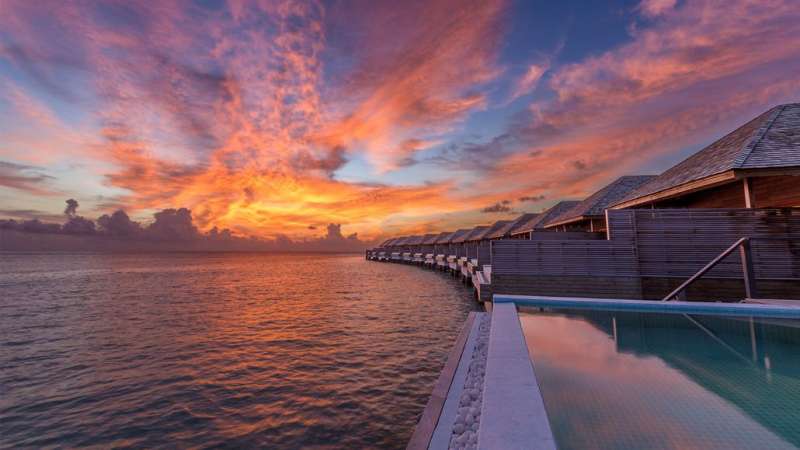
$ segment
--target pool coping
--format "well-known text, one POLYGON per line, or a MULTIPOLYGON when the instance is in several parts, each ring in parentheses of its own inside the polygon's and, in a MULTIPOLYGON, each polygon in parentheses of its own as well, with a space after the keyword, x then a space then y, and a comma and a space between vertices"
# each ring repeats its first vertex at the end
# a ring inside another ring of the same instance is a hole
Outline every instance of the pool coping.
POLYGON ((478 434, 478 449, 556 449, 556 445, 536 376, 534 366, 525 341, 515 303, 506 302, 493 305, 491 321, 489 344, 481 410, 481 417, 478 434))
POLYGON ((517 306, 632 311, 683 314, 709 314, 731 316, 788 318, 800 319, 800 301, 797 306, 744 303, 715 303, 587 298, 512 295, 494 294, 492 306, 490 336, 478 438, 478 449, 553 449, 557 447, 535 371, 535 362, 531 356, 524 337, 517 306))
POLYGON ((794 306, 788 306, 769 304, 744 303, 698 302, 643 300, 614 299, 602 298, 580 298, 494 294, 493 301, 495 306, 502 304, 515 304, 521 306, 565 308, 588 308, 602 310, 625 310, 647 312, 684 314, 688 313, 697 314, 708 314, 733 316, 775 317, 800 319, 800 301, 794 306))

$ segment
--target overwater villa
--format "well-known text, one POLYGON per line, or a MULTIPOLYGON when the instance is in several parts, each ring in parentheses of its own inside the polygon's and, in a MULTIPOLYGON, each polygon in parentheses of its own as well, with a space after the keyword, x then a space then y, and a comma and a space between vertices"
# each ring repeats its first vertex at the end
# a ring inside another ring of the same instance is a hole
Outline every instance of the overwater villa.
POLYGON ((447 262, 446 258, 448 253, 449 243, 451 238, 455 232, 443 232, 438 236, 434 242, 433 252, 434 256, 434 267, 438 270, 443 271, 447 269, 447 262))
POLYGON ((623 176, 573 206, 560 214, 544 223, 544 228, 560 231, 577 231, 600 232, 606 231, 605 210, 625 198, 631 193, 655 177, 650 175, 641 175, 639 176, 623 176))
POLYGON ((536 213, 525 213, 514 219, 507 222, 502 226, 486 234, 486 240, 494 240, 507 238, 511 238, 517 232, 526 226, 526 224, 536 218, 540 214, 536 213))
POLYGON ((672 293, 740 239, 748 257, 744 268, 738 250, 731 251, 674 295, 696 300, 717 300, 769 298, 800 298, 792 239, 796 231, 797 212, 789 208, 800 205, 800 154, 796 129, 800 126, 800 104, 776 106, 658 176, 623 176, 581 201, 561 201, 540 214, 525 214, 513 220, 478 227, 450 238, 450 254, 455 257, 454 272, 473 283, 479 299, 486 300, 496 293, 659 299, 672 293))
POLYGON ((455 274, 458 268, 457 261, 460 256, 462 238, 467 235, 470 231, 469 229, 459 229, 446 238, 444 243, 446 244, 446 270, 453 274, 455 274))
MULTIPOLYGON (((638 448, 670 442, 669 447, 762 448, 795 448, 800 446, 800 410, 792 403, 800 382, 800 177, 800 103, 774 107, 661 174, 623 176, 580 201, 561 201, 541 213, 531 213, 466 230, 417 237, 425 250, 426 266, 448 270, 472 283, 476 296, 492 313, 473 313, 465 324, 408 448, 451 448, 470 441, 478 448, 619 448, 631 443, 638 448), (694 419, 684 421, 669 408, 686 408, 694 419), (598 403, 570 401, 570 393, 592 397, 598 403), (640 377, 645 371, 665 388, 654 393, 651 381, 640 377), (654 417, 637 426, 635 417, 644 410, 654 417), (732 425, 745 432, 736 439, 726 434, 732 425), (631 370, 611 376, 619 365, 631 370), (585 369, 593 371, 589 377, 577 377, 585 369), (654 365, 651 354, 663 362, 654 365)), ((398 253, 409 241, 387 241, 369 255, 398 253)))
POLYGON ((548 209, 538 214, 533 215, 526 220, 520 223, 511 230, 508 237, 518 239, 532 239, 533 232, 545 230, 545 224, 577 205, 579 201, 565 200, 557 203, 548 209))
POLYGON ((800 206, 800 147, 800 103, 776 106, 646 183, 612 207, 616 209, 631 208, 783 208, 800 206))
POLYGON ((436 254, 437 246, 437 242, 451 234, 451 232, 442 232, 442 233, 430 235, 430 237, 423 242, 424 264, 426 266, 432 268, 437 265, 436 254))

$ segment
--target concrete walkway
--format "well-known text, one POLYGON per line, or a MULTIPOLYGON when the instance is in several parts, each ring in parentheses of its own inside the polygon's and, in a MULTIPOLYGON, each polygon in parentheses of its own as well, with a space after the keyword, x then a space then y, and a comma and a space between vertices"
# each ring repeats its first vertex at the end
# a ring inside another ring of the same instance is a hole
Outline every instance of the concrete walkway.
POLYGON ((494 303, 492 313, 489 346, 483 396, 481 418, 478 437, 478 448, 487 450, 500 449, 523 449, 527 450, 546 449, 555 449, 556 445, 522 331, 515 304, 511 303, 494 303))

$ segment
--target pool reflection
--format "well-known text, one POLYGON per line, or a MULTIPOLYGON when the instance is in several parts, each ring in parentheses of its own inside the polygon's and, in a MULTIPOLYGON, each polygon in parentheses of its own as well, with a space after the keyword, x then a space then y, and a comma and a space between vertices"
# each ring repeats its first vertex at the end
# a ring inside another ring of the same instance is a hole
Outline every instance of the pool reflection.
POLYGON ((520 319, 554 432, 560 448, 795 448, 800 442, 800 354, 797 350, 800 334, 797 323, 699 316, 589 311, 545 311, 521 309, 520 319))

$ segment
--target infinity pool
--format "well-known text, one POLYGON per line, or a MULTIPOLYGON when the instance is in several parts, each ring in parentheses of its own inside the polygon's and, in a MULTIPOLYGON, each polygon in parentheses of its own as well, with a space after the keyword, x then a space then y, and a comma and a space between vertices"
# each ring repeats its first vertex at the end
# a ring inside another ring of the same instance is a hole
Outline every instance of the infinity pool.
POLYGON ((557 446, 563 449, 657 449, 718 448, 775 449, 800 447, 800 324, 799 320, 698 315, 520 307, 518 315, 557 446))

